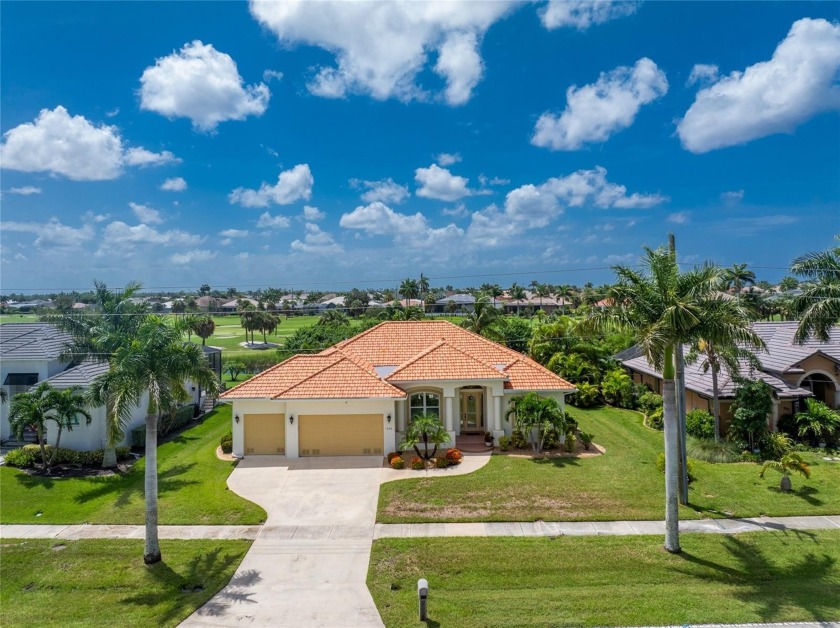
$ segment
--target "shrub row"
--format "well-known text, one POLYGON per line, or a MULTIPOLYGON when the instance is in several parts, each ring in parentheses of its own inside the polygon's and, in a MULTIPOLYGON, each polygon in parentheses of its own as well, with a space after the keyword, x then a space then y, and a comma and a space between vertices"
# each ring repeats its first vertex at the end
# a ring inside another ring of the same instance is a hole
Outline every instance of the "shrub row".
POLYGON ((220 438, 220 446, 223 453, 228 454, 232 453, 232 432, 228 432, 220 438))
MULTIPOLYGON (((64 448, 58 448, 53 464, 78 464, 89 467, 98 467, 102 465, 104 454, 103 449, 88 451, 80 451, 64 448)), ((31 468, 42 464, 41 451, 39 445, 27 445, 22 448, 10 451, 5 457, 5 463, 10 466, 18 468, 31 468)), ((128 460, 131 456, 129 447, 116 447, 117 461, 128 460)), ((51 446, 46 446, 47 454, 49 457, 55 449, 51 446)))
MULTIPOLYGON (((173 430, 181 428, 192 420, 195 412, 195 407, 193 403, 177 408, 172 419, 165 417, 161 417, 158 426, 158 434, 163 435, 167 434, 173 430)), ((145 424, 131 430, 130 435, 131 447, 135 449, 142 449, 145 447, 146 429, 145 424)))

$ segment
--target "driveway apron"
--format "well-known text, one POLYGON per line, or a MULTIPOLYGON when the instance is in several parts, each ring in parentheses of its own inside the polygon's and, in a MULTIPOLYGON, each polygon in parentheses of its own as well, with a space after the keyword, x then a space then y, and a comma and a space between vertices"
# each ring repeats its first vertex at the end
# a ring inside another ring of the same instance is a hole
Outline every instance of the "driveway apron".
POLYGON ((230 626, 383 627, 381 619, 366 585, 366 580, 374 529, 379 487, 383 473, 381 457, 351 457, 290 459, 274 456, 249 456, 241 461, 227 481, 230 489, 263 507, 268 513, 265 525, 229 584, 180 625, 185 626, 230 626))

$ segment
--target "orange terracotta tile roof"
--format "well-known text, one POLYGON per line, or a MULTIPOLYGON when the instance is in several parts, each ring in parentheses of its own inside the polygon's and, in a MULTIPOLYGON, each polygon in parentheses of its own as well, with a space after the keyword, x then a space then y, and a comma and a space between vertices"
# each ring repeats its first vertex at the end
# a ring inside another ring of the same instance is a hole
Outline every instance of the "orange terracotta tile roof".
POLYGON ((523 390, 574 390, 575 386, 526 356, 522 356, 502 369, 509 377, 504 386, 506 389, 523 390))
POLYGON ((444 340, 440 340, 401 366, 385 378, 389 382, 428 380, 494 379, 507 379, 500 370, 473 357, 444 340))
POLYGON ((274 396, 275 399, 303 399, 318 398, 322 399, 373 398, 379 397, 392 398, 405 398, 406 392, 380 379, 377 375, 358 365, 351 359, 344 357, 297 384, 274 396))
POLYGON ((574 386, 527 357, 446 321, 387 321, 315 355, 300 355, 294 356, 224 393, 222 399, 390 398, 403 398, 407 393, 388 382, 435 380, 503 379, 506 389, 525 390, 574 390, 574 386), (375 367, 397 367, 389 372, 383 381, 375 367))

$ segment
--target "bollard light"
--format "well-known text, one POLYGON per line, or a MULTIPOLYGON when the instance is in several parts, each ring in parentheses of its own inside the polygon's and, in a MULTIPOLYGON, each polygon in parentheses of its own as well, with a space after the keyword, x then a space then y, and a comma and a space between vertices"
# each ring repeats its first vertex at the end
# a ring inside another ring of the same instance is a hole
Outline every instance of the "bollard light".
POLYGON ((422 578, 418 580, 417 587, 419 606, 419 617, 420 621, 425 621, 427 618, 427 608, 428 586, 428 581, 422 578))

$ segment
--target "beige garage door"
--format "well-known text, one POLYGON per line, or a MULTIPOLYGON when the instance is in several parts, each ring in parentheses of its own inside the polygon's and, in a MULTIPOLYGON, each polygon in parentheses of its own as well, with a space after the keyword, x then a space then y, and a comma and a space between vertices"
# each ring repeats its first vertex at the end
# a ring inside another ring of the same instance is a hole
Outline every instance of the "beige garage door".
POLYGON ((354 415, 299 415, 299 440, 301 456, 339 456, 362 455, 383 455, 383 427, 381 414, 356 414, 354 415))
POLYGON ((245 454, 285 454, 285 414, 251 414, 244 417, 244 432, 245 454))

